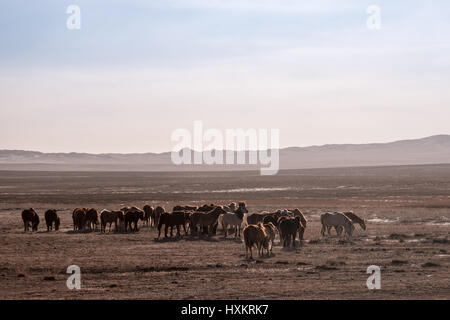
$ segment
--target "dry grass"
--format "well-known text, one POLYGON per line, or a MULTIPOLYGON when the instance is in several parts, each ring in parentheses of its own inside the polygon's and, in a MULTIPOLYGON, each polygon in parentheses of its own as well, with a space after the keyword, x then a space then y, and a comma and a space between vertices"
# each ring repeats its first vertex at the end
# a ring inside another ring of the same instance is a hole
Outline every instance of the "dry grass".
POLYGON ((193 174, 133 173, 37 173, 0 172, 0 299, 48 298, 53 299, 221 299, 352 299, 356 298, 371 299, 449 299, 450 233, 450 172, 449 167, 402 167, 396 171, 392 169, 358 169, 356 173, 348 169, 288 171, 274 177, 262 177, 254 173, 197 173, 193 174), (141 228, 137 234, 101 234, 97 232, 79 233, 72 232, 71 211, 73 207, 84 206, 113 209, 124 205, 162 204, 169 208, 175 204, 227 203, 246 199, 250 211, 297 207, 305 211, 309 221, 303 245, 296 249, 284 249, 277 245, 274 249, 274 256, 247 261, 243 243, 232 235, 226 240, 220 231, 217 237, 199 239, 188 236, 181 239, 155 240, 156 234, 154 228, 141 228), (321 239, 320 234, 319 216, 322 211, 351 209, 369 221, 365 232, 357 226, 353 241, 341 241, 336 237, 321 239), (41 218, 39 232, 24 234, 20 215, 21 209, 35 207, 41 218), (80 265, 82 273, 82 291, 73 291, 66 288, 66 268, 72 264, 80 265), (46 233, 43 211, 49 208, 60 209, 62 229, 58 232, 46 233), (382 290, 371 291, 366 288, 367 268, 371 264, 380 265, 382 274, 382 290), (251 190, 257 187, 292 188, 283 191, 261 192, 251 190), (207 192, 211 190, 239 189, 250 188, 250 190, 234 192, 207 192))

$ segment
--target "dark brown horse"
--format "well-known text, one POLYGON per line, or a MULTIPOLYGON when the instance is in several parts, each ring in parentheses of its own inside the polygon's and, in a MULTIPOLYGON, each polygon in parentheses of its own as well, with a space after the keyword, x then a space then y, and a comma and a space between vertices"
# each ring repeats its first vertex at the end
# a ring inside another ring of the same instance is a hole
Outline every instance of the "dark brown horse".
POLYGON ((158 229, 158 238, 160 238, 161 230, 162 225, 165 225, 165 237, 168 237, 167 232, 169 227, 171 228, 170 233, 171 238, 173 235, 173 227, 177 227, 177 236, 181 236, 180 227, 182 226, 186 235, 187 235, 186 226, 188 214, 186 212, 182 211, 177 211, 170 213, 166 212, 162 214, 161 215, 159 220, 158 229))
POLYGON ((57 230, 59 230, 60 220, 55 209, 50 209, 45 212, 45 219, 47 227, 47 231, 53 230, 52 229, 54 224, 54 229, 57 230))
POLYGON ((149 226, 155 226, 155 212, 154 214, 155 208, 149 205, 145 205, 143 208, 144 213, 144 217, 143 224, 149 226))
POLYGON ((165 212, 166 212, 164 207, 160 206, 156 206, 154 212, 154 222, 155 220, 154 226, 157 227, 155 226, 159 225, 159 219, 161 215, 165 212))
POLYGON ((287 218, 281 220, 279 225, 280 235, 280 239, 283 245, 283 247, 288 247, 290 244, 292 239, 292 246, 295 247, 295 243, 296 235, 299 230, 302 226, 300 217, 291 218, 289 217, 285 217, 287 218))
POLYGON ((102 210, 100 214, 101 228, 101 232, 105 233, 106 231, 106 226, 108 222, 109 224, 109 231, 111 231, 111 226, 113 222, 115 225, 115 232, 119 231, 118 228, 118 222, 120 222, 124 221, 124 216, 123 211, 114 211, 102 210))
POLYGON ((86 222, 86 215, 87 209, 85 208, 75 208, 72 215, 73 221, 73 226, 74 230, 83 230, 85 226, 86 222))
POLYGON ((138 221, 140 220, 144 220, 144 212, 136 207, 132 207, 132 208, 127 209, 124 216, 125 232, 127 231, 129 226, 130 232, 134 232, 138 231, 138 221), (134 224, 134 227, 132 227, 132 224, 134 224))
POLYGON ((98 229, 98 225, 99 221, 98 217, 98 213, 97 209, 93 208, 87 209, 85 219, 87 227, 92 230, 93 229, 98 229))
POLYGON ((22 211, 22 218, 24 225, 24 232, 29 231, 27 230, 31 227, 33 231, 37 231, 40 220, 39 217, 33 208, 31 208, 22 211))
POLYGON ((294 217, 300 217, 300 220, 302 227, 299 228, 299 237, 300 241, 303 241, 304 233, 307 225, 307 221, 303 213, 299 209, 295 208, 296 209, 290 209, 288 210, 294 214, 294 217))

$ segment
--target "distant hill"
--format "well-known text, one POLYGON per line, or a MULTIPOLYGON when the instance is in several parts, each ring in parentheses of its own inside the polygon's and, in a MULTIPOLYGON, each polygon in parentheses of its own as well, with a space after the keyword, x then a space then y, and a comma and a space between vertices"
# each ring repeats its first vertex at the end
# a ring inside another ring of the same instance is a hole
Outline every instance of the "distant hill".
MULTIPOLYGON (((424 164, 433 164, 450 163, 450 135, 438 135, 420 139, 404 140, 388 143, 360 144, 339 144, 304 147, 292 147, 280 149, 280 169, 296 169, 342 167, 403 165, 424 164)), ((159 171, 222 170, 240 170, 259 169, 257 165, 185 165, 177 166, 172 163, 170 152, 161 153, 123 154, 53 153, 45 153, 33 151, 13 150, 0 150, 0 170, 38 170, 75 171, 79 170, 108 171, 159 171)))

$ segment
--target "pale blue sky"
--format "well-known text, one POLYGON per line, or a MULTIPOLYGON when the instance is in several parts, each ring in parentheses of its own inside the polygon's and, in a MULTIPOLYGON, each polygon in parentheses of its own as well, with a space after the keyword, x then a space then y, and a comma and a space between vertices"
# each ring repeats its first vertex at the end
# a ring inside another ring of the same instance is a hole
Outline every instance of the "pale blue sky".
POLYGON ((280 128, 281 146, 303 146, 315 144, 380 142, 438 134, 449 134, 450 104, 450 18, 450 1, 327 1, 207 0, 125 1, 101 0, 44 1, 2 0, 0 7, 0 149, 27 149, 43 151, 118 152, 166 151, 171 149, 170 133, 177 128, 191 129, 193 120, 203 120, 205 128, 280 128), (66 27, 66 7, 76 3, 81 9, 81 30, 70 31, 66 27), (381 9, 381 31, 366 29, 367 7, 376 3, 381 9))

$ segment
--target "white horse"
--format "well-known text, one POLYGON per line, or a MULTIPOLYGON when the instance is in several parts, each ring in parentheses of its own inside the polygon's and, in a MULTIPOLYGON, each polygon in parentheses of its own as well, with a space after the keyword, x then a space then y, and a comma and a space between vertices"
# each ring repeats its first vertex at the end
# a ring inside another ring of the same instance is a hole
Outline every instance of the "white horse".
POLYGON ((240 238, 240 233, 241 227, 243 223, 244 214, 249 212, 248 211, 245 206, 245 203, 240 203, 238 209, 233 213, 226 213, 221 216, 221 224, 226 238, 228 234, 228 229, 231 225, 232 226, 236 228, 235 237, 239 236, 240 238))
POLYGON ((345 233, 347 237, 351 237, 354 229, 355 229, 352 222, 344 214, 340 213, 325 213, 323 214, 322 214, 320 220, 321 218, 322 227, 321 232, 322 236, 325 236, 325 231, 330 227, 340 228, 344 227, 345 233))

